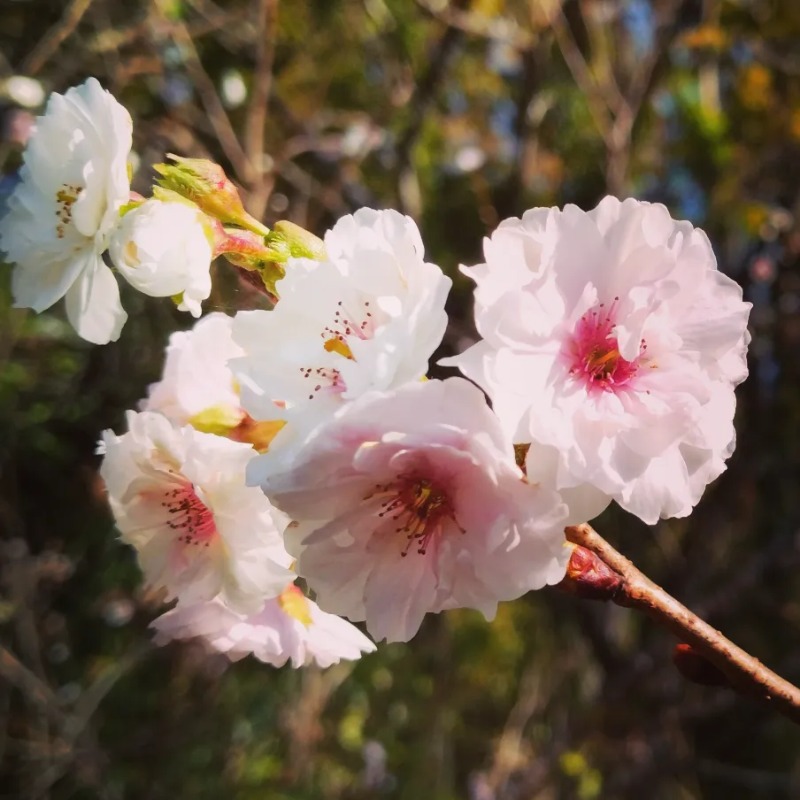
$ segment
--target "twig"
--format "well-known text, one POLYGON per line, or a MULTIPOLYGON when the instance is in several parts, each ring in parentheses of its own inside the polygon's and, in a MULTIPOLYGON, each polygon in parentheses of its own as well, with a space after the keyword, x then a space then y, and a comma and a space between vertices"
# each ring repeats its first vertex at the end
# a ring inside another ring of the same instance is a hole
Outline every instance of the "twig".
POLYGON ((84 693, 76 704, 72 713, 66 718, 62 727, 63 741, 62 751, 58 757, 54 757, 51 764, 38 776, 36 785, 39 796, 45 792, 68 771, 71 764, 79 754, 78 745, 79 740, 89 725, 92 717, 102 701, 120 679, 127 675, 154 647, 149 640, 136 646, 100 674, 84 693))
MULTIPOLYGON (((103 54, 109 52, 118 52, 123 48, 137 43, 150 35, 150 26, 147 20, 136 22, 125 28, 115 28, 110 25, 102 27, 95 36, 88 41, 86 48, 90 53, 103 54)), ((225 14, 221 14, 216 17, 189 24, 184 23, 193 40, 197 39, 224 28, 228 30, 242 24, 247 17, 246 8, 239 11, 231 11, 225 14)), ((161 21, 159 30, 162 35, 170 34, 180 25, 161 21)))
MULTIPOLYGON (((416 183, 410 179, 412 152, 421 132, 428 108, 435 99, 437 90, 444 77, 451 58, 464 34, 460 28, 448 26, 432 48, 428 61, 428 67, 416 85, 408 106, 410 110, 409 120, 404 131, 399 134, 396 147, 398 190, 401 211, 419 212, 419 210, 407 207, 414 204, 405 188, 416 183)), ((462 11, 469 6, 469 0, 455 0, 453 6, 456 12, 462 11)))
POLYGON ((542 706, 542 672, 539 663, 532 663, 526 668, 521 677, 516 701, 509 714, 502 732, 494 748, 493 763, 487 775, 488 784, 495 792, 508 783, 511 774, 524 762, 523 754, 524 732, 530 720, 542 706))
POLYGON ((61 19, 47 31, 37 44, 21 63, 19 68, 20 74, 35 75, 57 51, 62 43, 73 33, 91 4, 93 0, 72 0, 67 6, 61 19))
POLYGON ((501 43, 519 50, 526 50, 534 45, 539 32, 522 30, 519 24, 511 17, 463 10, 447 5, 443 7, 428 0, 416 0, 416 4, 427 14, 449 27, 457 28, 465 34, 501 43))
POLYGON ((621 579, 612 589, 611 575, 602 578, 611 589, 604 599, 610 599, 619 605, 643 611, 670 630, 723 673, 733 688, 744 694, 759 698, 796 723, 800 723, 800 690, 768 668, 755 658, 722 635, 649 579, 587 524, 566 528, 567 539, 593 553, 621 579))
POLYGON ((257 0, 258 4, 256 64, 253 73, 253 82, 250 102, 248 107, 243 138, 245 152, 254 171, 254 183, 248 197, 251 212, 258 220, 262 217, 269 195, 269 185, 264 179, 263 159, 264 141, 268 103, 272 82, 272 75, 277 35, 278 9, 278 0, 257 0))
POLYGON ((589 111, 600 134, 607 146, 609 145, 613 121, 609 108, 608 100, 604 95, 603 88, 593 75, 585 57, 581 52, 570 29, 563 7, 559 7, 559 14, 554 15, 552 22, 552 31, 564 59, 575 82, 585 97, 589 111))
MULTIPOLYGON (((233 167, 239 180, 249 185, 253 178, 253 168, 239 140, 222 103, 213 81, 203 67, 197 49, 185 23, 179 22, 171 30, 171 35, 174 40, 183 50, 186 57, 186 67, 189 75, 196 87, 201 101, 208 115, 211 124, 222 148, 233 167)), ((164 19, 167 19, 165 0, 155 0, 158 8, 164 19)))
POLYGON ((10 685, 16 687, 27 700, 33 703, 56 724, 61 726, 65 724, 66 716, 60 706, 56 697, 48 685, 23 664, 6 648, 0 643, 0 676, 10 685))

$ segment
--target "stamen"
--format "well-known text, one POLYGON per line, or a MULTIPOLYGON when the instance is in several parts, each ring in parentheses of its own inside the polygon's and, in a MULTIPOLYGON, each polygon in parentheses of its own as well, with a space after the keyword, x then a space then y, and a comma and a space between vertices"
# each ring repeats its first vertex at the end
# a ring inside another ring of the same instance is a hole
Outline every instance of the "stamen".
POLYGON ((329 352, 336 352, 352 360, 353 354, 345 339, 352 336, 364 340, 372 337, 374 329, 372 321, 372 312, 368 310, 370 306, 370 301, 362 301, 363 310, 358 314, 352 314, 344 309, 343 302, 339 299, 332 324, 324 327, 321 335, 324 340, 324 347, 329 352))
POLYGON ((645 340, 640 341, 640 355, 633 361, 628 361, 621 356, 614 331, 616 326, 616 316, 619 297, 615 297, 610 306, 606 308, 604 303, 584 314, 578 322, 572 339, 567 343, 566 356, 569 366, 569 373, 574 376, 583 378, 590 390, 612 391, 628 383, 636 375, 647 348, 645 340))
POLYGON ((453 523, 463 535, 466 531, 458 523, 448 496, 438 485, 428 479, 413 474, 399 476, 395 482, 384 484, 376 484, 375 489, 365 496, 364 501, 380 496, 384 497, 376 514, 379 519, 388 519, 399 524, 392 531, 396 534, 405 534, 406 542, 400 554, 406 558, 413 544, 418 554, 425 555, 430 544, 436 535, 441 533, 447 520, 453 523))
POLYGON ((177 541, 187 546, 208 548, 211 541, 217 534, 216 526, 212 512, 198 497, 192 484, 187 483, 181 486, 165 493, 161 505, 170 516, 165 525, 178 533, 177 541))
POLYGON ((56 217, 58 221, 56 228, 57 237, 60 239, 64 238, 67 225, 71 224, 72 218, 71 207, 77 200, 82 187, 77 185, 63 184, 60 189, 56 192, 56 217))

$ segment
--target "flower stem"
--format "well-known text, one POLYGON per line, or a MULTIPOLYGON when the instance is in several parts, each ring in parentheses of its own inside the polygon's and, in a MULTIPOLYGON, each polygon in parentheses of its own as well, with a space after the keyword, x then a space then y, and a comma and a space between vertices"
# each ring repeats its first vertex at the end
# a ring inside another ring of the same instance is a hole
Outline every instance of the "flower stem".
MULTIPOLYGON (((759 699, 796 723, 800 724, 800 690, 771 670, 754 657, 730 641, 717 630, 705 622, 648 578, 604 539, 587 523, 566 528, 567 539, 594 554, 622 579, 604 597, 622 606, 639 609, 667 628, 720 671, 734 690, 759 699)), ((592 594, 574 587, 565 586, 579 595, 597 597, 597 593, 592 594)), ((575 583, 575 575, 569 570, 564 583, 575 583)))

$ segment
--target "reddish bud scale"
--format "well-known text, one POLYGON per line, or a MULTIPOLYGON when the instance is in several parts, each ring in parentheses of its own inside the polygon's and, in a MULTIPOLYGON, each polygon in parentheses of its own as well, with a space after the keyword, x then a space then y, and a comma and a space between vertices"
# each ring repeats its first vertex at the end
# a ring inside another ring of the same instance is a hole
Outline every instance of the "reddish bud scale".
POLYGON ((526 474, 526 458, 531 445, 528 443, 513 444, 514 449, 515 461, 518 467, 526 474))
POLYGON ((675 665, 684 677, 693 682, 705 686, 730 687, 730 682, 723 672, 690 644, 680 643, 674 649, 672 658, 675 665))
POLYGON ((588 599, 599 600, 614 600, 622 588, 623 580, 621 576, 613 570, 596 555, 589 550, 579 545, 572 545, 573 549, 564 579, 558 584, 559 588, 571 594, 588 599))
POLYGON ((277 295, 269 290, 262 279, 261 275, 258 271, 250 270, 237 265, 239 278, 245 283, 260 293, 266 296, 269 301, 274 305, 278 300, 277 295))

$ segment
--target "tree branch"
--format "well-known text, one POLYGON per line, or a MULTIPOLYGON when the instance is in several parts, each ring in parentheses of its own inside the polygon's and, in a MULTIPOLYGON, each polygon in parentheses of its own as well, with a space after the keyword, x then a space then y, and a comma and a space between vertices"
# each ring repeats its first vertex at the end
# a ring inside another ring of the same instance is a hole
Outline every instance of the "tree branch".
POLYGON ((560 6, 558 14, 554 15, 551 25, 555 40, 574 80, 586 99, 588 110, 604 142, 609 145, 613 120, 603 88, 592 73, 588 63, 574 38, 562 6, 560 6))
POLYGON ((567 527, 566 532, 568 540, 596 555, 603 564, 588 565, 581 563, 577 572, 569 571, 561 587, 582 596, 613 601, 619 605, 643 611, 677 636, 724 675, 731 687, 743 694, 760 699, 783 715, 800 724, 800 690, 733 643, 705 622, 639 571, 630 561, 617 551, 588 524, 567 527))
MULTIPOLYGON (((224 107, 213 81, 204 68, 193 39, 185 22, 177 21, 170 28, 170 36, 181 49, 184 55, 186 70, 195 87, 222 149, 233 167, 238 180, 246 184, 252 183, 254 170, 244 149, 238 138, 224 107)), ((169 18, 166 0, 154 0, 163 19, 169 23, 169 18)))
POLYGON ((0 675, 8 685, 16 687, 26 699, 34 704, 56 724, 63 725, 66 719, 65 713, 61 708, 55 695, 47 684, 24 665, 4 646, 0 643, 0 675))
POLYGON ((47 62, 58 50, 60 46, 76 29, 91 4, 93 0, 72 0, 67 6, 61 19, 51 28, 46 33, 33 49, 25 58, 19 68, 20 73, 30 75, 38 73, 47 62))
MULTIPOLYGON (((437 91, 445 76, 448 65, 463 36, 462 30, 448 25, 432 47, 427 62, 427 68, 416 84, 413 94, 408 103, 409 119, 405 129, 398 135, 396 149, 399 210, 417 215, 420 209, 408 207, 417 203, 410 201, 409 191, 404 190, 409 184, 409 175, 413 176, 413 170, 411 166, 413 151, 423 127, 424 120, 429 108, 435 100, 437 91)), ((469 7, 470 0, 454 0, 453 9, 459 13, 469 7)))
POLYGON ((244 134, 244 150, 254 172, 254 181, 248 198, 252 213, 258 219, 262 218, 269 196, 269 186, 265 178, 263 163, 264 141, 269 97, 273 78, 273 71, 277 34, 278 12, 278 0, 258 0, 257 25, 256 63, 254 68, 251 98, 247 111, 244 134))

